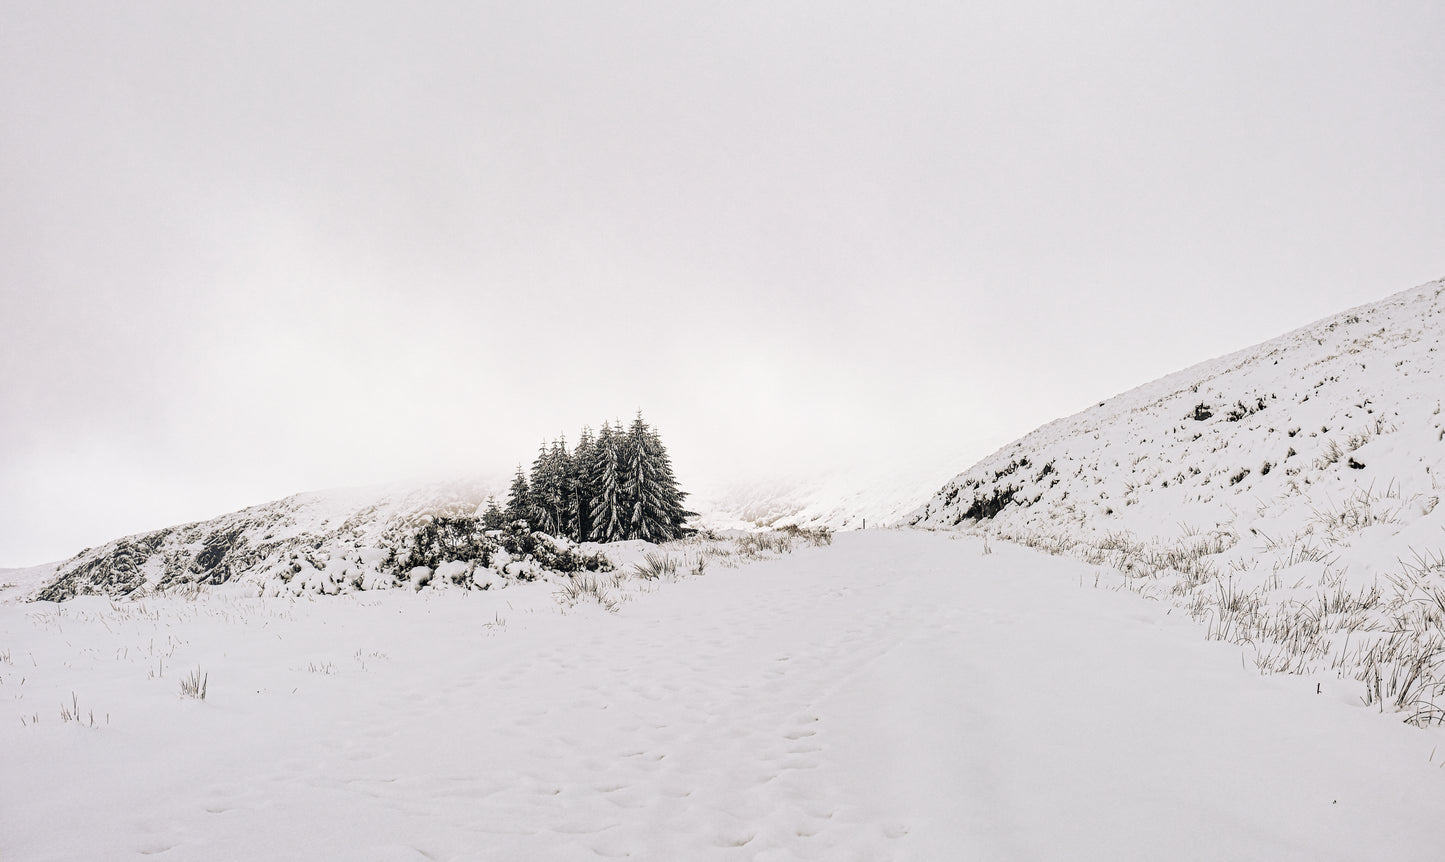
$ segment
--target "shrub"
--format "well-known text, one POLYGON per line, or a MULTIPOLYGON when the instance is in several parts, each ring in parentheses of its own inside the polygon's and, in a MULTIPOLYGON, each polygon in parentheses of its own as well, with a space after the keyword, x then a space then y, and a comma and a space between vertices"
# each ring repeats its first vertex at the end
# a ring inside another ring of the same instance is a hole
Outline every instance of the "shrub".
POLYGON ((536 534, 530 528, 527 522, 518 520, 511 523, 501 534, 499 538, 500 544, 512 557, 523 557, 531 554, 536 550, 537 544, 536 534))
POLYGON ((811 528, 805 528, 794 525, 787 525, 780 528, 780 531, 792 538, 800 539, 814 546, 829 546, 832 542, 832 532, 829 528, 822 526, 811 528))
POLYGON ((532 558, 542 567, 553 571, 569 574, 586 571, 607 572, 613 569, 611 561, 604 555, 583 553, 563 540, 559 540, 545 534, 534 534, 532 558))
POLYGON ((1254 405, 1250 405, 1246 404, 1242 401, 1238 401, 1226 416, 1227 421, 1232 422, 1237 422, 1259 411, 1266 409, 1267 404, 1264 398, 1257 398, 1254 405))
POLYGON ((969 507, 959 515, 958 521, 969 520, 986 520, 994 517, 1014 502, 1019 488, 1012 486, 1000 487, 996 486, 990 493, 976 495, 969 507))
POLYGON ((488 566, 492 555, 499 545, 488 536, 480 519, 468 516, 442 516, 427 518, 420 526, 408 545, 398 557, 410 568, 421 566, 436 569, 441 563, 454 561, 475 562, 484 567, 488 566))

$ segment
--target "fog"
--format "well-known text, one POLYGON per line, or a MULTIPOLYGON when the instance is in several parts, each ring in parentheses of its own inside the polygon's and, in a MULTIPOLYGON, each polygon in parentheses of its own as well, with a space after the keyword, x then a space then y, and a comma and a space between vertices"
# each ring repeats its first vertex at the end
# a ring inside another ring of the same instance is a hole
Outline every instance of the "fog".
POLYGON ((665 436, 684 486, 841 471, 936 470, 940 482, 1035 426, 1164 374, 1444 274, 1445 8, 1438 4, 1222 3, 1166 10, 1157 4, 376 4, 6 3, 0 6, 0 551, 0 566, 54 560, 118 535, 204 517, 310 488, 510 472, 545 439, 641 411, 665 436))

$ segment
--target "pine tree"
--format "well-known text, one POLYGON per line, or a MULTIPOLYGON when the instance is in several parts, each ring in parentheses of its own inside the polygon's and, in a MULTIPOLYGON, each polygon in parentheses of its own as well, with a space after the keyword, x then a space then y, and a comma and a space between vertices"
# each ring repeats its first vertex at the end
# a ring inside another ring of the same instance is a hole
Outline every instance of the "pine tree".
POLYGON ((571 459, 564 437, 555 440, 549 445, 544 442, 540 447, 532 468, 530 484, 532 509, 537 530, 556 536, 574 535, 575 531, 570 488, 568 478, 572 470, 571 459))
POLYGON ((556 536, 571 536, 575 534, 575 512, 573 502, 573 488, 571 456, 563 435, 554 441, 549 452, 549 469, 554 482, 553 495, 548 502, 552 505, 551 520, 556 528, 550 532, 556 536))
POLYGON ((657 446, 658 439, 647 426, 639 412, 626 434, 624 450, 624 477, 623 492, 626 508, 626 538, 657 542, 666 541, 672 537, 670 494, 661 471, 662 466, 657 446))
POLYGON ((590 428, 583 427, 579 442, 571 458, 568 476, 573 526, 572 536, 577 542, 588 541, 592 532, 592 516, 591 501, 594 493, 590 473, 593 457, 594 440, 590 428))
POLYGON ((660 495, 662 506, 664 529, 668 539, 680 538, 693 532, 684 525, 688 518, 697 517, 697 513, 687 510, 683 504, 688 494, 680 489, 676 480, 666 448, 657 432, 649 430, 649 440, 655 465, 655 472, 661 489, 660 495))
POLYGON ((506 516, 499 508, 494 496, 489 496, 486 503, 486 507, 482 516, 482 521, 484 529, 491 530, 500 529, 504 527, 506 523, 506 516))
POLYGON ((530 523, 533 517, 531 501, 532 497, 530 486, 521 466, 519 465, 509 492, 505 513, 505 518, 508 523, 513 523, 519 521, 526 521, 530 523))
POLYGON ((561 481, 555 470, 554 447, 549 448, 545 441, 540 445, 538 454, 533 464, 530 479, 531 494, 530 499, 531 507, 535 520, 532 526, 537 530, 553 535, 559 535, 559 527, 557 513, 560 507, 561 497, 560 485, 561 481))
POLYGON ((593 496, 591 500, 592 528, 589 538, 599 542, 612 542, 625 538, 625 516, 621 482, 621 435, 613 430, 610 424, 604 422, 593 447, 593 454, 589 475, 593 496))

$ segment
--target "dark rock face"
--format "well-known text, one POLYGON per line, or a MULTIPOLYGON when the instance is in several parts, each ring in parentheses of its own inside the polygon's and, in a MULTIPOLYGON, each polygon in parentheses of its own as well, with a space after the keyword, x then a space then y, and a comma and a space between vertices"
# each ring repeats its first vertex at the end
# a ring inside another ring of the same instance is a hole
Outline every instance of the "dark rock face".
POLYGON ((83 552, 62 568, 60 576, 36 596, 37 601, 61 601, 75 596, 88 594, 122 596, 129 595, 144 585, 145 575, 142 568, 161 545, 171 531, 163 530, 157 532, 118 540, 103 548, 99 553, 83 552))
POLYGON ((248 519, 240 523, 187 525, 116 540, 100 548, 84 551, 60 567, 58 577, 34 597, 39 601, 62 601, 81 595, 132 596, 146 592, 148 583, 157 590, 186 584, 219 585, 263 562, 263 555, 255 552, 247 537, 247 531, 260 525, 256 520, 248 519), (202 545, 199 551, 192 550, 196 544, 202 545))
MULTIPOLYGON (((206 536, 202 550, 194 558, 189 567, 192 582, 207 585, 220 585, 259 562, 260 558, 250 546, 246 533, 246 525, 239 525, 215 531, 206 536)), ((168 585, 176 579, 168 576, 161 585, 168 585)))

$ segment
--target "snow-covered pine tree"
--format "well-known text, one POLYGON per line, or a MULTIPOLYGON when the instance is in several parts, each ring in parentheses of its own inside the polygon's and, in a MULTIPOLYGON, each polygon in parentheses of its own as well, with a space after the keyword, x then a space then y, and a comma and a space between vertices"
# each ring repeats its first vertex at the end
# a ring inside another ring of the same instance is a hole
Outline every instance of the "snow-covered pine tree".
POLYGON ((532 467, 530 478, 531 498, 531 507, 535 521, 531 524, 536 529, 552 535, 560 535, 560 530, 557 514, 561 506, 561 485, 562 477, 557 473, 554 455, 555 444, 550 448, 544 440, 532 467))
POLYGON ((568 475, 571 511, 573 522, 572 538, 579 542, 589 540, 592 530, 592 520, 591 501, 594 491, 591 482, 590 472, 593 456, 594 441, 591 429, 584 426, 577 446, 572 456, 568 475))
POLYGON ((639 412, 626 434, 624 449, 623 491, 627 515, 625 534, 628 539, 640 539, 651 542, 661 542, 673 538, 671 492, 665 482, 658 450, 659 440, 647 425, 639 412))
POLYGON ((697 513, 687 510, 684 503, 688 493, 681 490, 675 477, 668 452, 659 435, 655 430, 649 429, 649 436, 663 503, 664 519, 667 526, 668 538, 679 538, 692 533, 685 525, 687 519, 696 517, 697 513))
POLYGON ((552 519, 556 526, 555 531, 548 531, 557 536, 573 536, 575 532, 575 515, 572 496, 573 486, 571 455, 563 435, 553 442, 549 455, 551 473, 555 478, 555 497, 550 501, 553 506, 552 519))
POLYGON ((612 542, 625 538, 625 520, 626 516, 622 494, 621 453, 622 436, 608 423, 604 422, 593 447, 592 463, 588 472, 593 493, 591 501, 592 530, 588 538, 600 542, 612 542))
POLYGON ((502 529, 506 524, 506 518, 493 496, 488 496, 482 517, 483 529, 489 530, 502 529))
POLYGON ((530 523, 533 517, 532 510, 532 495, 528 481, 520 464, 510 488, 504 516, 507 522, 526 521, 530 523))

